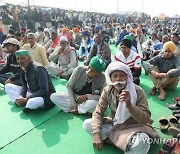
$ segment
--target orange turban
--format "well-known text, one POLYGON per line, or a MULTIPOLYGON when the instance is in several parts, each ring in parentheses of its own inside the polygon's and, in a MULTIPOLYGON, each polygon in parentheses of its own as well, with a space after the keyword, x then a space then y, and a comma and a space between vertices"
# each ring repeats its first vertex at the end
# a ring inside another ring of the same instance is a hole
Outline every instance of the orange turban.
POLYGON ((66 27, 64 27, 60 30, 63 32, 69 32, 69 29, 66 27))
POLYGON ((80 32, 79 28, 75 27, 73 29, 74 32, 80 32))
POLYGON ((130 28, 130 32, 136 34, 136 30, 132 28, 130 28))

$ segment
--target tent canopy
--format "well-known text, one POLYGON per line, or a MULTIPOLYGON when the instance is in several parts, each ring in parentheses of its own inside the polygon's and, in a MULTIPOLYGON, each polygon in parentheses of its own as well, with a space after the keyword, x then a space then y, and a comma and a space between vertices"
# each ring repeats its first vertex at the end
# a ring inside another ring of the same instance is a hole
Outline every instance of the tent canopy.
POLYGON ((158 16, 155 16, 159 19, 168 19, 170 17, 168 16, 163 13, 159 14, 158 16))
POLYGON ((170 18, 172 19, 180 19, 180 15, 176 14, 175 15, 170 18))

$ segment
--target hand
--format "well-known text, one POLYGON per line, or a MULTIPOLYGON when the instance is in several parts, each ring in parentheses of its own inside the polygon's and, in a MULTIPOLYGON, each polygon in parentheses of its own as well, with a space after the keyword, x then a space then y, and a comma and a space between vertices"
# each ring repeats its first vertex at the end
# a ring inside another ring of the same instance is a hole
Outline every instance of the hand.
POLYGON ((100 133, 95 133, 93 136, 93 147, 97 149, 98 150, 102 150, 103 146, 103 141, 100 133))
POLYGON ((124 102, 125 102, 125 106, 129 109, 130 109, 132 105, 131 102, 131 98, 129 93, 130 92, 126 90, 122 90, 121 94, 119 96, 119 101, 124 102))
POLYGON ((18 105, 22 105, 26 104, 27 100, 27 98, 22 97, 18 97, 20 98, 15 99, 16 104, 18 105))
POLYGON ((61 69, 56 76, 58 77, 62 75, 64 73, 61 69))
POLYGON ((158 79, 159 77, 159 73, 155 71, 151 71, 151 73, 153 77, 158 79))
POLYGON ((80 95, 82 96, 78 96, 76 100, 78 104, 80 104, 86 101, 87 99, 87 95, 80 95))
POLYGON ((166 78, 168 77, 168 74, 166 73, 159 73, 158 75, 159 79, 166 78))
POLYGON ((11 79, 7 79, 5 83, 5 84, 10 83, 12 83, 12 80, 11 79))

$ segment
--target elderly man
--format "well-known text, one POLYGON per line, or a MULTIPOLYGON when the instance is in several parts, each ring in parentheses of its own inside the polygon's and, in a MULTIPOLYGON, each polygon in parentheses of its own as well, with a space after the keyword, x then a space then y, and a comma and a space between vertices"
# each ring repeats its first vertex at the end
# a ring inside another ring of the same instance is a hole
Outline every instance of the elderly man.
POLYGON ((66 36, 61 36, 60 41, 60 46, 56 48, 54 52, 49 56, 49 60, 52 62, 57 62, 58 60, 58 64, 54 64, 54 66, 46 66, 46 68, 49 73, 50 74, 55 77, 63 77, 67 79, 70 77, 73 71, 77 65, 78 63, 77 59, 77 55, 75 49, 70 46, 68 42, 68 40, 66 36))
POLYGON ((14 85, 9 83, 5 85, 5 90, 7 94, 16 105, 25 105, 25 107, 22 112, 28 113, 32 110, 34 109, 43 108, 49 108, 55 105, 50 101, 50 95, 55 92, 55 91, 54 87, 46 70, 42 65, 33 61, 30 55, 29 51, 25 50, 18 50, 20 51, 16 51, 16 56, 18 64, 22 67, 23 71, 21 76, 22 80, 22 87, 14 85))
POLYGON ((7 52, 10 54, 7 57, 6 63, 3 68, 0 69, 0 83, 4 84, 11 83, 18 85, 21 85, 20 75, 21 71, 21 69, 18 63, 17 62, 15 54, 16 51, 19 50, 20 46, 20 42, 16 39, 12 38, 9 38, 8 40, 4 42, 5 48, 6 46, 7 52), (9 72, 11 72, 14 74, 9 74, 9 72))
POLYGON ((92 116, 92 119, 88 119, 84 121, 83 126, 88 133, 93 136, 93 146, 100 151, 103 147, 103 141, 107 141, 113 144, 128 154, 147 154, 149 150, 150 146, 148 142, 144 142, 150 138, 154 138, 159 137, 157 133, 148 123, 150 120, 151 113, 148 107, 148 103, 144 92, 141 88, 133 83, 133 78, 130 70, 128 66, 122 63, 118 62, 111 62, 108 66, 105 72, 107 86, 104 88, 95 110, 92 116), (104 117, 107 107, 109 107, 111 111, 109 117, 104 117))
POLYGON ((55 93, 51 95, 51 101, 66 112, 72 112, 75 114, 79 114, 77 113, 83 114, 87 113, 89 111, 93 112, 91 111, 95 108, 101 92, 105 82, 105 77, 103 73, 101 72, 105 70, 106 66, 105 62, 100 59, 97 57, 93 57, 88 67, 86 66, 80 66, 75 69, 72 75, 67 83, 67 93, 55 93))
POLYGON ((89 32, 88 31, 84 31, 80 34, 82 34, 82 41, 78 52, 79 60, 81 61, 85 61, 83 60, 87 59, 89 53, 91 48, 94 44, 94 43, 93 39, 89 36, 89 32))
POLYGON ((149 60, 144 64, 144 68, 149 74, 154 86, 149 92, 150 95, 155 95, 158 88, 160 94, 158 98, 161 100, 164 100, 166 95, 164 88, 171 89, 175 89, 177 86, 179 81, 180 71, 180 59, 179 59, 175 56, 174 55, 175 49, 176 51, 176 45, 171 41, 167 41, 163 46, 163 52, 157 56, 149 60))
POLYGON ((131 50, 132 45, 132 41, 129 39, 123 39, 120 44, 120 47, 121 51, 114 56, 114 61, 119 61, 127 65, 128 65, 131 70, 133 77, 133 82, 138 85, 139 85, 140 81, 139 76, 140 78, 141 72, 141 59, 140 55, 135 52, 131 50))
POLYGON ((29 51, 32 58, 32 60, 41 64, 44 66, 45 66, 49 64, 49 62, 47 58, 46 51, 44 47, 36 42, 35 36, 34 33, 28 33, 27 35, 28 43, 23 45, 23 47, 22 48, 29 51))
POLYGON ((109 45, 105 42, 103 40, 103 36, 101 34, 97 33, 96 35, 95 33, 95 43, 92 47, 86 60, 84 63, 84 65, 87 65, 85 66, 89 65, 90 60, 95 56, 99 56, 102 59, 106 61, 107 65, 111 62, 111 51, 109 45))

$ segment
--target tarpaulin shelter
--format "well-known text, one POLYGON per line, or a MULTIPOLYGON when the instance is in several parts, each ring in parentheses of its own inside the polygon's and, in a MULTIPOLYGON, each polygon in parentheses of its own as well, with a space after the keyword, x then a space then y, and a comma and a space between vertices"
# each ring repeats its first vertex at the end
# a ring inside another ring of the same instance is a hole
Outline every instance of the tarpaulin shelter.
POLYGON ((168 16, 163 13, 159 14, 158 16, 155 16, 159 19, 168 19, 170 17, 168 16))
POLYGON ((176 14, 173 16, 169 18, 173 19, 180 19, 180 15, 176 14))

